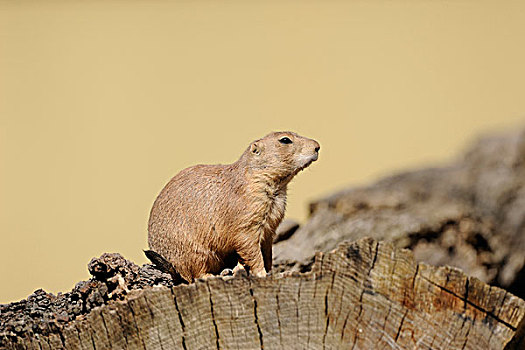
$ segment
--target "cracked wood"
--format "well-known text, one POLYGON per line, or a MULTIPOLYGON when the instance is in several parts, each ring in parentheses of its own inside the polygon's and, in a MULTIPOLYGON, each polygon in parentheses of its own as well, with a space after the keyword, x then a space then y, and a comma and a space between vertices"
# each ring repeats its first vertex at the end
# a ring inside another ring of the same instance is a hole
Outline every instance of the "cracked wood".
POLYGON ((207 349, 211 348, 228 349, 322 349, 351 348, 358 349, 379 348, 390 349, 421 348, 444 349, 503 349, 525 326, 525 302, 503 290, 489 286, 474 278, 469 278, 456 269, 445 267, 439 268, 416 263, 410 251, 396 248, 391 244, 364 239, 353 243, 344 243, 331 253, 318 253, 311 271, 304 273, 296 272, 264 278, 253 278, 241 273, 233 277, 217 277, 171 288, 157 287, 131 292, 125 301, 116 301, 95 309, 85 317, 75 320, 59 334, 18 339, 8 344, 8 348, 52 349, 207 349))

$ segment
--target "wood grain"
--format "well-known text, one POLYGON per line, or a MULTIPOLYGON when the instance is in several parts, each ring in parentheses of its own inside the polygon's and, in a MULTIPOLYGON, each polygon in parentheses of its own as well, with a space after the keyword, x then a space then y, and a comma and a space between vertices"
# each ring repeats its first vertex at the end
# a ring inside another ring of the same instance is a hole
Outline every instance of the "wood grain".
POLYGON ((265 278, 249 277, 242 273, 232 277, 214 277, 188 285, 180 285, 172 288, 156 287, 131 292, 124 301, 112 302, 95 309, 84 318, 73 321, 59 334, 29 338, 20 337, 7 345, 11 349, 289 349, 502 349, 514 339, 513 348, 521 346, 518 338, 524 327, 525 302, 501 289, 487 285, 475 278, 465 276, 461 271, 448 267, 436 267, 416 263, 410 251, 370 239, 364 239, 351 243, 345 242, 332 252, 317 254, 311 271, 271 275, 265 278))

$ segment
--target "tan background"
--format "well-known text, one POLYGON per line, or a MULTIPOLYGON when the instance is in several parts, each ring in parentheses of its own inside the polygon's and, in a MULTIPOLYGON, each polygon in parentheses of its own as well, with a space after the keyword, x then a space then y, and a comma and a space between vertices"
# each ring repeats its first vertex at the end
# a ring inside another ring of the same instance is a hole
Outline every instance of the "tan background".
POLYGON ((91 257, 114 250, 139 263, 145 262, 141 249, 146 248, 146 225, 151 204, 163 185, 180 169, 196 163, 222 163, 235 161, 250 141, 272 130, 294 130, 321 142, 321 158, 291 184, 288 217, 305 218, 307 201, 351 184, 363 184, 394 170, 447 161, 480 132, 520 125, 525 115, 525 2, 521 1, 196 1, 5 1, 0 4, 0 303, 23 298, 39 287, 53 292, 69 290, 75 282, 88 277, 86 265, 91 257))

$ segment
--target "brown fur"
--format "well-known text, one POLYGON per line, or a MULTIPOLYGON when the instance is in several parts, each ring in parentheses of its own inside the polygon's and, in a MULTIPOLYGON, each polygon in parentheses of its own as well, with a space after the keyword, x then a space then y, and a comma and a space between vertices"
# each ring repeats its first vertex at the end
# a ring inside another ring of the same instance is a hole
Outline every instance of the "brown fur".
POLYGON ((294 176, 318 158, 319 144, 315 141, 290 132, 275 132, 251 143, 237 162, 226 165, 196 165, 183 170, 170 180, 156 199, 150 214, 148 240, 150 248, 170 262, 184 279, 191 282, 196 278, 219 273, 226 267, 233 268, 238 262, 255 275, 263 276, 272 268, 272 243, 276 228, 282 220, 285 212, 287 185, 294 176), (293 143, 285 144, 278 141, 287 136, 293 143))

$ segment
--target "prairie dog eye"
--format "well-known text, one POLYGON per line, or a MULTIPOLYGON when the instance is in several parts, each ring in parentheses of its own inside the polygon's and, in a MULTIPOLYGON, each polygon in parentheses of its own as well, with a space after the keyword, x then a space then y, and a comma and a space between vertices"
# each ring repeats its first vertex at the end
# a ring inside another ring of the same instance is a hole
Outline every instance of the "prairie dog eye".
POLYGON ((283 138, 279 139, 279 142, 283 144, 290 144, 293 142, 287 137, 281 137, 283 138))

